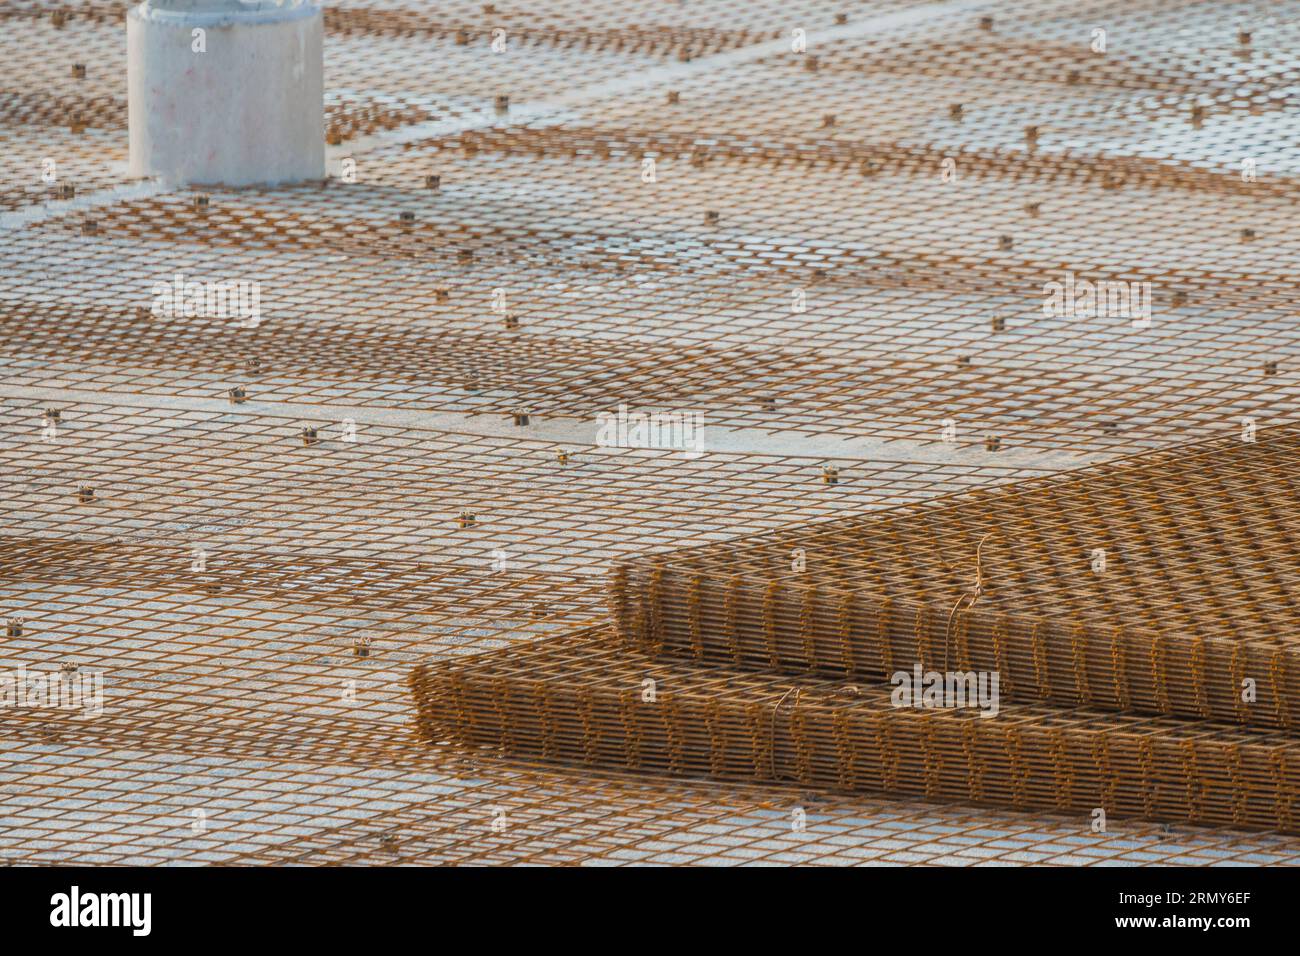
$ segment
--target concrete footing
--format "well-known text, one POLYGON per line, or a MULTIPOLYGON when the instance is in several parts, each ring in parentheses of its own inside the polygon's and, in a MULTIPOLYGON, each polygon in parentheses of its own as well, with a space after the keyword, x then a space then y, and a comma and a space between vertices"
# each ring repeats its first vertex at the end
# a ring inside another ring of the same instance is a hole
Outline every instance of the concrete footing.
POLYGON ((167 183, 245 185, 319 179, 325 175, 323 99, 322 12, 313 2, 258 0, 149 0, 128 13, 129 166, 132 176, 155 176, 167 183))

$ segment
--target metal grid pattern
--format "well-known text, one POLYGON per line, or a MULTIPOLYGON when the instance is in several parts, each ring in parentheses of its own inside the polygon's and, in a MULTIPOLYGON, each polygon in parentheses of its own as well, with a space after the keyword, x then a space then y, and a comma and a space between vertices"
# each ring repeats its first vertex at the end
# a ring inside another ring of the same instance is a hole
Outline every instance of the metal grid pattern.
MULTIPOLYGON (((538 210, 509 201, 546 171, 561 179, 546 191, 558 208, 597 180, 606 184, 603 207, 623 190, 625 217, 648 219, 627 172, 505 158, 491 183, 465 197, 464 206, 522 222, 504 245, 501 228, 445 218, 443 194, 374 186, 288 191, 269 198, 218 194, 201 210, 186 195, 126 200, 106 210, 47 224, 74 233, 60 262, 79 265, 78 285, 88 285, 106 258, 123 284, 120 246, 168 236, 236 251, 217 274, 237 274, 251 261, 264 277, 295 268, 305 255, 386 259, 398 273, 423 271, 423 281, 384 290, 405 308, 425 306, 433 328, 384 329, 350 348, 354 318, 322 327, 320 315, 283 319, 250 330, 211 321, 160 324, 148 312, 154 282, 170 280, 146 245, 136 255, 151 264, 111 306, 87 309, 76 287, 63 293, 79 305, 6 300, 3 317, 11 356, 40 364, 28 375, 39 385, 42 364, 97 349, 127 368, 146 368, 165 391, 213 395, 192 372, 264 352, 266 371, 279 379, 264 397, 300 401, 327 387, 332 397, 451 410, 588 417, 621 401, 704 405, 717 426, 939 441, 947 421, 956 423, 954 442, 1081 451, 1134 449, 1238 427, 1241 419, 1285 420, 1294 398, 1294 325, 1284 302, 1284 265, 1234 281, 1215 274, 1223 245, 1207 246, 1204 266, 1187 265, 1188 281, 1208 302, 1188 321, 1163 322, 1159 335, 1134 332, 1113 319, 1026 322, 1026 305, 998 310, 979 280, 1019 269, 1025 278, 1057 275, 1046 263, 996 262, 996 251, 959 269, 935 261, 937 288, 887 296, 866 321, 848 322, 854 291, 818 287, 818 270, 916 268, 874 253, 813 252, 825 240, 809 237, 791 252, 716 238, 703 217, 726 185, 706 168, 674 188, 664 234, 684 237, 683 248, 618 237, 629 225, 613 228, 602 238, 523 226, 538 210), (642 279, 591 280, 603 270, 621 270, 649 269, 671 288, 690 289, 676 321, 692 330, 651 343, 608 328, 631 298, 664 304, 662 285, 642 279), (792 288, 839 303, 846 317, 799 346, 760 345, 772 336, 794 342, 815 319, 738 321, 735 344, 698 342, 718 319, 786 308, 792 288), (955 320, 930 321, 953 291, 940 291, 948 279, 983 301, 955 320), (900 307, 917 342, 902 352, 893 338, 900 307), (1213 366, 1201 354, 1211 329, 1224 340, 1213 366), (592 365, 591 341, 619 372, 592 365), (475 292, 436 280, 453 269, 475 292), (37 311, 59 317, 56 330, 30 321, 37 311), (575 313, 591 312, 590 331, 570 327, 575 313), (504 289, 508 311, 491 311, 494 289, 504 289), (79 235, 90 228, 109 237, 108 247, 79 235), (304 343, 300 328, 307 322, 322 334, 304 343), (748 282, 743 274, 746 259, 762 264, 748 282), (398 388, 418 375, 421 388, 398 388)), ((871 219, 899 201, 882 192, 825 230, 871 219)), ((12 255, 50 258, 43 228, 17 240, 12 255)), ((280 285, 266 308, 291 313, 300 277, 280 285)), ((79 386, 105 387, 112 381, 83 361, 72 371, 79 386)), ((997 193, 971 194, 970 208, 992 218, 997 193)), ((1205 215, 1206 196, 1187 193, 1188 222, 1205 215)), ((1006 186, 1008 217, 1018 218, 1024 188, 1006 186)), ((1238 200, 1225 197, 1219 220, 1244 217, 1238 200)), ((1178 216, 1177 196, 1161 199, 1160 219, 1178 216)), ((792 215, 808 180, 786 189, 792 215)), ((1109 274, 1104 266, 1075 263, 1077 275, 1109 274)), ((1281 222, 1294 205, 1278 198, 1271 213, 1281 222)), ((453 170, 406 155, 408 167, 453 170)), ((788 183, 778 169, 759 170, 759 178, 788 183)), ((1114 214, 1131 220, 1133 212, 1117 200, 1114 214)), ((365 310, 375 315, 387 307, 382 298, 365 310)), ((362 266, 359 280, 379 284, 362 266)), ((734 227, 752 235, 757 223, 734 227)), ((963 224, 952 217, 954 241, 963 224)))
MULTIPOLYGON (((41 435, 44 408, 10 400, 5 414, 6 473, 32 475, 12 507, 7 535, 42 532, 41 539, 6 537, 3 554, 5 609, 22 627, 4 640, 5 664, 104 670, 109 684, 105 713, 91 721, 64 714, 7 711, 4 774, 15 802, 4 855, 12 861, 161 862, 450 862, 540 859, 555 862, 1023 862, 1284 860, 1297 852, 1290 843, 1125 825, 1110 834, 1083 834, 1077 821, 1008 816, 997 822, 936 808, 905 808, 792 791, 685 790, 617 779, 594 782, 536 768, 463 765, 453 754, 434 758, 410 733, 405 668, 418 660, 526 640, 601 614, 603 583, 562 574, 554 524, 507 545, 512 564, 538 555, 547 575, 489 568, 492 541, 475 540, 512 493, 501 484, 534 449, 538 468, 560 468, 553 444, 361 425, 366 482, 348 485, 345 445, 322 423, 320 445, 301 445, 301 421, 209 412, 85 404, 61 407, 56 439, 41 435), (459 504, 474 508, 484 524, 405 540, 395 534, 414 487, 423 503, 465 488, 466 480, 481 490, 439 512, 434 528, 453 527, 459 504), (204 572, 192 570, 194 544, 211 547, 204 572), (789 830, 795 805, 812 821, 807 832, 789 830), (77 499, 82 483, 96 491, 91 503, 77 499), (328 482, 302 465, 311 456, 328 482), (501 807, 510 827, 492 830, 501 807)), ((593 526, 594 503, 574 503, 589 543, 571 550, 585 557, 635 552, 659 526, 666 544, 711 537, 708 512, 723 516, 716 527, 762 529, 760 502, 771 496, 773 523, 794 512, 894 503, 1023 474, 1005 469, 883 464, 870 482, 824 483, 816 462, 749 461, 736 471, 734 506, 719 500, 718 461, 693 495, 673 484, 684 463, 661 451, 599 456, 569 446, 571 466, 593 474, 593 500, 622 502, 620 529, 593 526), (827 500, 816 507, 804 492, 810 485, 827 500), (886 474, 896 483, 894 496, 881 498, 886 474)))
POLYGON ((947 148, 1000 148, 1018 153, 1027 167, 1031 159, 1062 153, 1105 165, 1118 157, 1139 157, 1176 168, 1186 163, 1206 169, 1240 172, 1240 159, 1253 155, 1276 171, 1297 171, 1292 84, 1296 75, 1296 17, 1287 4, 1098 0, 1069 5, 1017 3, 1014 8, 954 6, 926 18, 924 28, 856 33, 790 57, 784 50, 762 58, 746 70, 780 72, 781 84, 717 83, 703 75, 676 90, 681 109, 667 111, 655 104, 627 101, 601 113, 612 127, 652 128, 704 136, 753 136, 760 129, 772 129, 782 140, 862 142, 947 148), (1106 31, 1106 52, 1093 50, 1098 28, 1106 31), (861 95, 868 83, 874 98, 861 95), (652 108, 657 121, 645 121, 652 108))
MULTIPOLYGON (((1288 288, 1295 271, 1294 202, 1285 90, 1294 71, 1286 17, 1244 9, 1258 24, 1245 45, 1208 4, 1151 4, 1125 11, 1105 3, 1064 15, 1054 4, 1029 5, 1013 19, 965 9, 861 38, 851 32, 872 11, 852 15, 814 59, 768 51, 717 71, 693 59, 650 91, 619 96, 619 81, 588 75, 596 107, 578 103, 557 112, 464 107, 410 100, 434 119, 428 137, 358 148, 355 184, 214 196, 200 209, 187 194, 137 198, 36 223, 13 241, 3 322, 26 381, 116 388, 123 374, 74 359, 112 323, 111 358, 160 391, 207 395, 217 352, 267 353, 268 398, 299 401, 326 390, 338 399, 444 410, 584 418, 618 401, 705 404, 717 425, 934 442, 952 420, 958 444, 1096 453, 1137 450, 1234 428, 1241 417, 1286 421, 1295 402, 1295 342, 1288 288), (158 323, 137 315, 176 245, 209 276, 259 279, 277 311, 257 330, 168 323, 179 349, 157 341, 158 323), (1015 88, 1043 88, 1042 102, 1008 110, 1005 84, 963 74, 961 117, 916 84, 944 84, 947 70, 993 71, 1012 43, 1086 50, 1086 22, 1107 22, 1124 52, 1093 86, 1048 74, 1015 88), (1152 283, 1153 327, 1139 331, 1114 318, 1043 318, 1041 286, 1063 275, 1152 283), (1160 133, 1173 119, 1135 115, 1133 104, 1161 94, 1175 63, 1245 98, 1245 107, 1182 122, 1189 136, 1160 133), (351 351, 338 345, 360 322, 390 325, 394 307, 421 318, 351 351), (59 301, 29 301, 34 270, 60 275, 59 301), (860 95, 862 61, 875 82, 907 84, 908 96, 860 95), (1109 148, 1122 128, 1160 146, 1150 156, 1109 148), (59 335, 21 335, 36 309, 59 316, 59 335), (1259 154, 1260 176, 1246 183, 1221 156, 1259 154), (1101 80, 1145 56, 1155 64, 1120 83, 1101 80), (1110 118, 1090 128, 1085 96, 1101 97, 1110 118), (378 261, 400 288, 373 301, 378 261), (871 52, 903 48, 901 61, 877 71, 871 52), (891 132, 875 104, 884 97, 903 124, 891 132), (324 311, 303 312, 300 288, 313 287, 324 311), (426 355, 416 384, 403 369, 412 353, 426 355), (656 159, 658 183, 641 181, 643 158, 656 159), (736 365, 714 388, 701 372, 736 365), (955 161, 956 182, 941 181, 943 160, 955 161), (365 377, 343 377, 359 352, 365 377), (609 365, 589 365, 595 338, 609 365), (791 312, 793 294, 805 295, 808 312, 791 312), (509 303, 499 314, 490 307, 499 288, 509 303), (1165 30, 1186 25, 1172 46, 1165 30), (1034 123, 1030 107, 1054 111, 1034 123), (345 266, 320 269, 322 255, 345 266)), ((361 71, 346 87, 367 109, 393 95, 361 71)), ((376 70, 420 88, 395 58, 369 54, 376 70)), ((416 119, 400 105, 370 113, 377 128, 416 119)), ((426 37, 393 27, 420 57, 426 37)), ((570 67, 606 53, 570 51, 570 67)), ((431 39, 459 48, 443 23, 431 39)), ((494 54, 477 49, 462 54, 490 64, 494 54)), ((371 16, 339 11, 335 25, 371 16)), ((539 64, 532 45, 518 63, 539 64)), ((759 41, 731 53, 768 49, 759 41)))
POLYGON ((1092 809, 1168 822, 1250 826, 1295 834, 1300 796, 1300 744, 1284 734, 1244 733, 1204 724, 1027 705, 1005 705, 993 717, 963 709, 920 710, 892 705, 889 685, 855 685, 813 680, 794 685, 778 677, 652 658, 620 647, 610 632, 582 630, 560 638, 484 654, 467 661, 417 666, 410 671, 422 732, 428 739, 578 765, 610 765, 636 772, 751 780, 789 780, 815 787, 1088 814, 1092 809))
POLYGON ((379 816, 241 857, 238 862, 291 864, 556 863, 611 866, 641 864, 786 865, 942 864, 947 865, 1088 865, 1097 863, 1194 865, 1290 863, 1297 843, 1288 837, 1128 823, 1107 833, 1080 835, 1076 821, 984 810, 977 818, 937 805, 920 807, 778 786, 709 788, 688 780, 662 790, 630 775, 588 770, 582 782, 539 764, 500 773, 500 778, 463 795, 444 795, 431 804, 379 816))
POLYGON ((21 743, 22 763, 0 768, 4 786, 25 788, 0 856, 11 864, 80 860, 89 863, 348 865, 535 863, 612 866, 637 864, 802 865, 1294 865, 1300 862, 1300 841, 1279 835, 1130 823, 1113 823, 1105 834, 1082 830, 1077 819, 986 810, 974 815, 959 808, 858 797, 852 799, 790 787, 705 786, 685 780, 666 786, 598 771, 567 775, 542 765, 481 763, 442 774, 207 754, 179 756, 85 742, 75 763, 67 761, 67 745, 31 740, 21 743), (805 828, 795 828, 796 810, 804 814, 805 828))
POLYGON ((671 450, 611 448, 510 435, 498 436, 378 424, 358 417, 350 433, 343 422, 199 408, 52 402, 0 398, 0 455, 8 476, 5 533, 126 545, 153 542, 177 547, 213 545, 211 550, 416 563, 434 561, 490 574, 493 549, 506 549, 510 567, 575 575, 604 574, 612 558, 692 544, 914 501, 979 485, 1040 475, 1044 469, 879 459, 874 462, 715 452, 696 460, 671 450), (822 480, 828 462, 841 476, 832 486, 822 480), (304 444, 303 428, 316 428, 315 443, 304 444), (95 495, 89 503, 78 499, 84 485, 95 495), (55 431, 46 434, 51 413, 58 413, 55 431))
MULTIPOLYGON (((468 770, 444 769, 410 733, 404 667, 431 654, 454 655, 533 637, 604 614, 603 571, 615 556, 776 526, 795 514, 823 518, 873 505, 885 506, 1032 473, 1008 468, 841 461, 845 480, 830 487, 821 481, 821 461, 712 454, 703 466, 670 452, 624 451, 359 423, 356 445, 343 441, 338 422, 317 422, 319 443, 303 445, 304 420, 191 409, 78 404, 43 405, 8 398, 3 406, 4 468, 25 478, 8 486, 6 530, 0 548, 5 616, 4 665, 52 672, 65 664, 106 675, 105 710, 92 720, 46 710, 5 710, 5 772, 16 804, 6 846, 13 861, 232 861, 326 831, 388 802, 435 829, 444 825, 432 784, 473 808, 488 800, 468 770), (191 811, 206 808, 213 829, 195 833, 191 811), (168 780, 185 780, 195 795, 178 801, 168 780), (530 496, 545 496, 547 521, 539 524, 530 496), (30 774, 29 769, 57 759, 61 770, 30 774), (204 570, 193 570, 195 548, 206 551, 204 570), (496 551, 505 552, 506 568, 492 568, 496 551), (43 431, 58 410, 55 434, 43 431)), ((649 787, 624 798, 633 817, 663 802, 658 828, 667 834, 695 814, 743 829, 750 804, 732 794, 717 807, 699 798, 649 787)), ((598 805, 601 791, 569 780, 576 806, 598 805)), ((375 846, 373 863, 390 861, 390 848, 375 846)), ((433 846, 420 859, 455 859, 433 846)), ((462 855, 476 840, 461 832, 462 855)))
POLYGON ((120 136, 97 130, 88 130, 78 134, 62 130, 44 130, 39 139, 22 130, 0 127, 0 147, 13 162, 0 173, 0 213, 22 210, 43 202, 58 203, 120 184, 126 180, 127 150, 120 136), (47 159, 54 165, 46 167, 47 159))
POLYGON ((1300 435, 1290 426, 1164 453, 1152 453, 986 493, 966 494, 940 507, 923 506, 806 529, 787 529, 737 544, 712 546, 628 562, 618 568, 614 603, 623 638, 646 648, 710 660, 883 680, 918 661, 921 668, 997 671, 1010 699, 1046 699, 1108 709, 1177 715, 1291 730, 1300 714, 1292 689, 1297 668, 1297 552, 1290 512, 1300 435), (1250 702, 1242 692, 1248 678, 1258 693, 1250 702))
MULTIPOLYGON (((0 173, 0 454, 8 477, 0 533, 0 653, 6 666, 105 677, 105 712, 91 719, 31 709, 0 712, 1 858, 23 863, 817 863, 1298 864, 1300 843, 1288 836, 1118 821, 1099 834, 1080 815, 940 806, 955 790, 903 802, 800 785, 656 779, 434 748, 416 734, 407 677, 414 665, 539 641, 607 618, 606 570, 633 557, 814 523, 835 529, 849 516, 1073 465, 1096 458, 1292 419, 1297 365, 1293 311, 1296 141, 1294 4, 1186 2, 776 2, 479 3, 339 2, 326 11, 328 182, 278 190, 175 192, 126 181, 124 3, 0 2, 0 142, 13 160, 0 173), (673 452, 592 447, 583 427, 621 403, 640 409, 701 409, 711 429, 737 429, 736 448, 691 460, 673 452), (1042 284, 1064 273, 1152 282, 1152 328, 1113 318, 1044 318, 1042 284), (263 290, 262 324, 151 314, 152 288, 179 273, 200 281, 254 280, 263 290), (1112 53, 1086 54, 1095 25, 1107 27, 1112 53), (790 51, 793 26, 808 30, 808 52, 790 51), (44 440, 48 408, 59 410, 55 441, 44 440), (1258 159, 1258 180, 1240 178, 1241 159, 1258 159)), ((1212 812, 1162 791, 1174 818, 1260 824, 1216 796, 1212 812)))

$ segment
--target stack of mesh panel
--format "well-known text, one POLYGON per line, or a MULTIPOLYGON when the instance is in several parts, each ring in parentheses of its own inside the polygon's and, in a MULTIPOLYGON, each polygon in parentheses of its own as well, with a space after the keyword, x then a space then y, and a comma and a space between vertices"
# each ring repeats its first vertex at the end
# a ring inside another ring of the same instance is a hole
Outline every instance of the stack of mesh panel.
POLYGON ((747 780, 796 781, 810 786, 1069 812, 1094 810, 1168 821, 1299 831, 1300 745, 1292 735, 1300 710, 1296 598, 1300 593, 1300 549, 1295 538, 1300 428, 1261 430, 1256 441, 1217 440, 934 503, 630 561, 614 570, 613 625, 457 662, 421 665, 412 672, 421 729, 430 739, 566 763, 747 780), (948 690, 997 678, 997 702, 935 698, 928 707, 894 691, 949 674, 948 690))

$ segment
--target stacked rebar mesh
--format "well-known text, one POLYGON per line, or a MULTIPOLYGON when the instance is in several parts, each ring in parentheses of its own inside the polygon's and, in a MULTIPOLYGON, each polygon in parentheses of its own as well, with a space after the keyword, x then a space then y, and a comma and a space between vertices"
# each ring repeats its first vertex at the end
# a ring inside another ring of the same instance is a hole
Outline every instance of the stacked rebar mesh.
POLYGON ((614 616, 622 639, 647 651, 787 672, 882 680, 919 662, 924 669, 997 671, 1005 697, 1290 729, 1300 720, 1300 614, 1299 429, 1286 427, 1260 431, 1253 442, 1234 436, 954 498, 946 502, 822 524, 629 562, 616 569, 614 616))
POLYGON ((529 645, 490 652, 463 663, 418 664, 411 676, 424 736, 515 756, 641 772, 771 782, 1026 809, 1087 813, 1098 807, 1119 816, 1297 832, 1300 821, 1300 747, 1283 733, 1250 732, 1206 724, 1038 705, 1006 705, 991 719, 974 709, 917 709, 893 706, 888 685, 853 686, 815 678, 796 686, 778 676, 654 658, 615 646, 608 631, 588 630, 529 645))
POLYGON ((1299 705, 1295 607, 1300 555, 1292 536, 1300 430, 1289 426, 1196 445, 925 505, 639 559, 617 567, 612 594, 615 624, 457 662, 418 666, 412 674, 422 732, 430 739, 566 763, 675 774, 772 781, 1027 809, 1110 813, 1166 821, 1297 831, 1300 747, 1291 735, 1299 705), (934 675, 949 689, 970 689, 970 707, 940 696, 923 700, 920 685, 934 675))

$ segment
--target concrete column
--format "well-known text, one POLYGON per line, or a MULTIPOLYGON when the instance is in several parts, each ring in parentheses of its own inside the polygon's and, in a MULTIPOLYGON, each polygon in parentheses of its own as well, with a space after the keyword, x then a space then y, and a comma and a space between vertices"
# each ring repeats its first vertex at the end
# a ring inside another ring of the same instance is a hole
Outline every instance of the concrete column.
POLYGON ((168 183, 245 185, 319 179, 325 175, 323 97, 322 12, 311 0, 148 0, 128 13, 129 166, 132 175, 157 177, 168 183))

